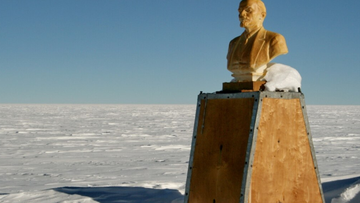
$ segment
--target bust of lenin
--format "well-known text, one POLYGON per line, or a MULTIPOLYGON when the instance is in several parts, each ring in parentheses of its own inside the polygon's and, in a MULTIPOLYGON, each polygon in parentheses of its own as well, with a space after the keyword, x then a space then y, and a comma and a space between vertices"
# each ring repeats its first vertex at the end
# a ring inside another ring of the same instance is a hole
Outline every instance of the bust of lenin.
POLYGON ((288 53, 288 51, 285 39, 282 35, 263 29, 263 22, 266 16, 266 9, 264 3, 260 0, 241 0, 238 10, 239 14, 240 26, 245 28, 245 31, 239 36, 230 41, 227 57, 227 69, 233 73, 232 75, 234 78, 231 82, 236 82, 259 81, 265 73, 266 65, 273 59, 279 55, 288 53))

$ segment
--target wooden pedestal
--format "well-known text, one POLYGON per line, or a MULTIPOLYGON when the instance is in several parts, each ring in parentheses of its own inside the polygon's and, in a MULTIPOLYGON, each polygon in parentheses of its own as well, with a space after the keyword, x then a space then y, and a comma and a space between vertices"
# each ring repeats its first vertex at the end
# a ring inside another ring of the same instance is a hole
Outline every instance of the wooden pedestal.
POLYGON ((299 93, 259 92, 249 92, 247 93, 221 94, 199 94, 198 101, 186 187, 185 196, 185 203, 294 203, 325 203, 316 162, 303 94, 299 93))

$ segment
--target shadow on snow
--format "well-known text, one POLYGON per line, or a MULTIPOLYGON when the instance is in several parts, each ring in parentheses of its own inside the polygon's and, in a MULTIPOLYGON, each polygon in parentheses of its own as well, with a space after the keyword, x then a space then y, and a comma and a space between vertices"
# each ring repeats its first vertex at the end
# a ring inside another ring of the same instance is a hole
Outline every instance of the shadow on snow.
MULTIPOLYGON (((71 195, 77 195, 89 197, 96 201, 103 203, 113 203, 117 202, 130 203, 181 203, 184 201, 184 197, 178 190, 170 189, 155 189, 139 187, 63 187, 52 189, 55 191, 60 192, 71 195)), ((326 203, 339 202, 356 203, 360 202, 360 177, 351 178, 322 183, 322 186, 326 203), (350 198, 348 199, 341 199, 344 195, 350 198)))
POLYGON ((71 195, 75 194, 92 198, 92 199, 101 203, 114 203, 125 202, 138 203, 178 203, 183 202, 184 197, 178 190, 168 189, 155 189, 139 187, 63 187, 52 189, 55 191, 60 192, 71 195))

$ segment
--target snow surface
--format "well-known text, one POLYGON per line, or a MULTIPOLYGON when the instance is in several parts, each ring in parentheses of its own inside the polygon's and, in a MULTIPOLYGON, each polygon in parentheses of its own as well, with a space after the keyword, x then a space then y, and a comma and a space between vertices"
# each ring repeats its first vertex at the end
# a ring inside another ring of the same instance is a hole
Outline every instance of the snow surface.
MULTIPOLYGON (((50 203, 55 202, 90 202, 182 202, 186 177, 195 111, 195 105, 30 105, 0 104, 0 202, 50 203)), ((310 124, 325 197, 327 203, 360 203, 360 106, 307 106, 310 124)))

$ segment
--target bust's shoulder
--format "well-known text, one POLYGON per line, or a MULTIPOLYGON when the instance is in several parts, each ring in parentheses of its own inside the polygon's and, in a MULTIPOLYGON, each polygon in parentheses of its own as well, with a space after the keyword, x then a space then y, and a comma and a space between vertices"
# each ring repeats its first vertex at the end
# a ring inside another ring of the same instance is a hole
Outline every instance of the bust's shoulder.
POLYGON ((286 40, 285 39, 281 34, 266 30, 264 33, 266 33, 265 40, 266 41, 270 44, 271 49, 270 54, 270 59, 272 59, 279 55, 288 53, 288 49, 286 44, 286 40))
POLYGON ((275 39, 281 41, 285 40, 285 38, 283 37, 284 36, 278 33, 267 30, 264 29, 265 32, 266 30, 266 38, 271 39, 275 39))
POLYGON ((233 44, 234 43, 242 36, 240 35, 236 37, 231 40, 229 44, 233 44))

